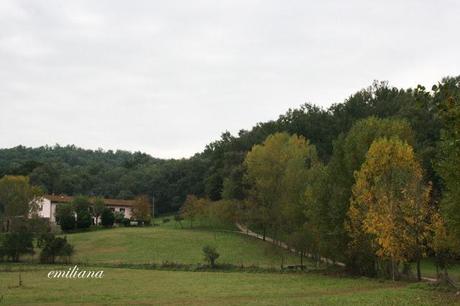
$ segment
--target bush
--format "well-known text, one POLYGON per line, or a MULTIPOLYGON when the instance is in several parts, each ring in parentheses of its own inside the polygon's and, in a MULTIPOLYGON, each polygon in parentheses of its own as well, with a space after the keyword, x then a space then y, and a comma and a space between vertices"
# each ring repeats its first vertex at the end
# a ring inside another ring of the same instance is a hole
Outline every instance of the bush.
POLYGON ((74 252, 74 249, 72 245, 68 243, 66 238, 56 237, 52 234, 45 234, 39 240, 39 244, 42 248, 40 255, 40 263, 49 263, 54 264, 57 257, 64 258, 67 263, 74 252))
POLYGON ((92 223, 92 219, 91 215, 89 211, 82 211, 77 215, 76 226, 77 228, 81 229, 85 229, 90 227, 92 223))
POLYGON ((33 217, 28 219, 27 218, 27 223, 28 231, 34 233, 35 237, 43 233, 46 233, 51 231, 51 226, 49 220, 44 218, 37 217, 33 217))
POLYGON ((60 225, 62 230, 65 231, 70 231, 74 229, 75 229, 76 224, 75 213, 72 205, 67 203, 62 203, 64 204, 59 204, 56 208, 56 222, 60 225))
POLYGON ((101 215, 101 224, 106 227, 112 227, 114 223, 115 219, 115 218, 114 214, 112 210, 108 208, 104 209, 101 215))
POLYGON ((130 221, 131 223, 130 219, 126 218, 123 218, 122 222, 121 222, 125 227, 129 227, 130 225, 130 221))
POLYGON ((177 214, 174 216, 174 220, 177 221, 175 222, 179 224, 182 229, 183 227, 182 222, 184 219, 181 215, 177 214))
POLYGON ((72 204, 74 208, 75 212, 77 216, 76 220, 76 224, 77 228, 82 229, 88 228, 91 226, 92 222, 91 211, 90 212, 91 206, 91 204, 88 198, 84 196, 78 196, 73 199, 72 204))
POLYGON ((117 211, 115 212, 114 213, 114 223, 116 224, 120 224, 124 221, 122 220, 126 217, 124 217, 124 213, 122 212, 117 211))
POLYGON ((65 216, 60 219, 59 223, 63 231, 70 231, 75 229, 76 225, 76 221, 75 216, 71 215, 72 216, 65 216))
POLYGON ((204 260, 209 263, 212 268, 216 267, 215 266, 215 261, 219 258, 220 254, 217 252, 216 248, 208 245, 205 245, 202 250, 204 255, 204 260))
POLYGON ((170 222, 170 219, 169 218, 165 218, 161 221, 164 223, 166 223, 170 222))
POLYGON ((20 260, 20 256, 26 254, 34 254, 33 245, 33 234, 29 232, 11 232, 7 233, 3 236, 0 254, 2 258, 3 257, 10 258, 12 261, 17 262, 20 260))

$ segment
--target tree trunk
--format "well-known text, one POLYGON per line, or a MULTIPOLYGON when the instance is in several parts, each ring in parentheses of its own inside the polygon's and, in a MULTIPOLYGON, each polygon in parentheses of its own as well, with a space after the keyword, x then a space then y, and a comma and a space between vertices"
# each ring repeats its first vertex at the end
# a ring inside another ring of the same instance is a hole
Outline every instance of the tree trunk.
POLYGON ((417 258, 417 281, 421 281, 421 269, 420 260, 421 262, 420 258, 417 258))
POLYGON ((393 256, 391 260, 392 266, 392 280, 395 281, 395 262, 393 256))
POLYGON ((263 230, 263 241, 267 240, 266 239, 266 229, 264 225, 263 230))
POLYGON ((438 281, 440 277, 439 269, 439 265, 437 264, 436 264, 436 274, 438 281))
POLYGON ((301 270, 304 270, 303 263, 303 253, 301 250, 300 254, 300 258, 301 270))
POLYGON ((447 283, 448 281, 448 274, 446 266, 443 270, 443 281, 447 283))

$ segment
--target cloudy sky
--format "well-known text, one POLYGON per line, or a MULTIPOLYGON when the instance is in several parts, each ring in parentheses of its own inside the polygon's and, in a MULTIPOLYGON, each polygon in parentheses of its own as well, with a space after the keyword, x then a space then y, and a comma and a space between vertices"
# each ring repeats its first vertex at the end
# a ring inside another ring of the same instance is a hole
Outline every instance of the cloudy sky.
POLYGON ((208 1, 117 1, 113 0, 65 1, 19 1, 0 0, 0 147, 74 144, 86 148, 140 150, 158 157, 187 157, 200 150, 226 130, 235 133, 240 129, 249 128, 258 122, 275 119, 289 108, 297 107, 307 101, 327 107, 332 103, 341 102, 352 93, 371 84, 372 80, 388 80, 392 86, 407 87, 419 84, 430 86, 444 76, 460 74, 460 1, 254 1, 250 0, 208 1))

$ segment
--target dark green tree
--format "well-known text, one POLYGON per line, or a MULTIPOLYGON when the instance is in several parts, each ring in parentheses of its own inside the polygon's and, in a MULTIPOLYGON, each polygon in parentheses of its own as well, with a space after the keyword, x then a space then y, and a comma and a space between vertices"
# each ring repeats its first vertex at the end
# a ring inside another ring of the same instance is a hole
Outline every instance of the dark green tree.
POLYGON ((101 224, 106 227, 112 227, 114 223, 115 219, 115 217, 113 211, 109 208, 105 208, 102 213, 101 216, 101 224))
POLYGON ((91 205, 92 205, 88 197, 84 196, 77 196, 72 200, 72 204, 74 208, 76 215, 76 227, 80 229, 84 229, 90 227, 92 223, 91 210, 91 205))
POLYGON ((216 248, 208 245, 205 245, 202 250, 203 252, 205 261, 209 263, 212 269, 213 267, 214 269, 216 260, 220 257, 220 255, 217 251, 216 248))
POLYGON ((27 254, 34 254, 33 241, 33 233, 26 231, 20 231, 14 232, 5 233, 3 238, 2 245, 0 245, 1 253, 12 261, 15 262, 19 262, 21 256, 27 254))
POLYGON ((41 236, 39 240, 39 244, 41 248, 40 257, 40 263, 47 263, 54 264, 57 258, 64 259, 67 263, 74 252, 74 247, 67 241, 66 237, 55 237, 54 234, 49 233, 41 236))
POLYGON ((61 229, 66 232, 66 231, 70 231, 75 229, 76 225, 75 211, 73 205, 70 203, 62 203, 64 204, 59 204, 56 208, 56 223, 60 225, 61 229))

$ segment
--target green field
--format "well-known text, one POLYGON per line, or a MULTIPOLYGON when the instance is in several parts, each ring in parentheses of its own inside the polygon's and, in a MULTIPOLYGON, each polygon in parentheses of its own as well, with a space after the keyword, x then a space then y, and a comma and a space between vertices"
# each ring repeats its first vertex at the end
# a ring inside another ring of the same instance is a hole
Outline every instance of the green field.
MULTIPOLYGON (((256 265, 262 267, 280 267, 282 257, 279 250, 267 243, 230 231, 211 231, 195 229, 179 229, 170 224, 155 227, 133 228, 120 228, 67 235, 68 240, 75 246, 76 253, 73 258, 74 262, 89 263, 161 263, 166 261, 184 264, 192 264, 203 263, 202 247, 207 244, 215 246, 220 254, 218 263, 222 263, 247 266, 256 265)), ((299 258, 291 253, 283 251, 284 264, 299 264, 299 258)))
POLYGON ((408 285, 404 283, 380 282, 363 278, 339 278, 314 274, 246 273, 159 271, 127 269, 104 269, 106 276, 102 279, 48 279, 46 275, 50 269, 57 270, 56 266, 38 266, 22 272, 23 287, 17 288, 19 272, 0 272, 0 293, 3 297, 3 304, 22 304, 37 303, 41 305, 92 304, 115 304, 122 305, 131 304, 176 305, 334 305, 427 305, 455 304, 454 296, 442 294, 419 288, 421 285, 408 285))
MULTIPOLYGON (((139 228, 118 228, 71 234, 67 235, 68 240, 74 245, 76 252, 72 262, 78 263, 80 269, 105 271, 104 279, 50 279, 46 277, 50 270, 67 270, 71 265, 36 265, 37 256, 27 259, 28 263, 18 264, 6 263, 0 264, 0 305, 22 305, 26 304, 55 305, 79 304, 84 305, 109 304, 188 305, 394 305, 449 305, 460 304, 460 299, 453 294, 430 290, 428 284, 382 281, 373 279, 344 277, 322 274, 318 272, 278 272, 266 268, 279 269, 282 257, 285 265, 299 263, 298 257, 275 248, 268 243, 231 231, 214 231, 203 229, 182 229, 172 222, 160 226, 139 228), (217 263, 249 266, 254 265, 263 269, 239 270, 235 269, 197 272, 141 269, 140 264, 172 262, 188 265, 204 263, 201 249, 206 244, 215 245, 221 256, 217 263), (130 265, 131 269, 117 268, 117 264, 130 265), (24 285, 18 287, 19 274, 24 285)), ((427 261, 423 266, 427 274, 432 273, 432 264, 427 261)), ((307 267, 314 268, 313 262, 307 262, 307 267)))
MULTIPOLYGON (((280 250, 265 242, 241 234, 234 231, 214 231, 203 229, 191 229, 187 227, 182 229, 173 222, 154 227, 124 227, 71 234, 67 235, 67 239, 75 246, 75 254, 72 262, 95 264, 144 264, 155 263, 160 264, 167 261, 172 263, 189 264, 203 263, 202 247, 207 244, 215 246, 220 254, 219 263, 231 264, 239 266, 257 266, 265 268, 279 268, 283 259, 284 265, 301 263, 299 257, 289 252, 280 250)), ((436 268, 432 260, 424 259, 421 266, 423 276, 436 278, 436 268)), ((460 280, 460 265, 449 267, 449 274, 453 279, 460 280)), ((305 260, 306 267, 317 268, 314 264, 305 260)), ((415 274, 415 264, 412 270, 415 274)))

